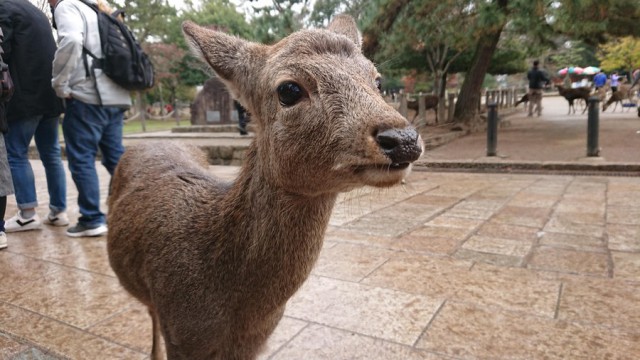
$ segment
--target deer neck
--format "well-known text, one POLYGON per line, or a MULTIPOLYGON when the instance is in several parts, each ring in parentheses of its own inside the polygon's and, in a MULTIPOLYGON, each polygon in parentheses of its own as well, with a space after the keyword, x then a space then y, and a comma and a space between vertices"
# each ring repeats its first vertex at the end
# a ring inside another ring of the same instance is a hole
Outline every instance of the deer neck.
POLYGON ((337 193, 329 193, 317 196, 309 196, 293 193, 275 185, 267 179, 267 169, 262 168, 257 156, 255 144, 252 144, 246 155, 245 162, 237 178, 228 195, 231 212, 226 215, 232 217, 243 216, 235 223, 238 229, 234 236, 235 248, 241 250, 233 257, 243 259, 241 269, 246 275, 248 281, 265 281, 278 282, 283 291, 282 296, 288 296, 299 287, 309 274, 320 252, 325 232, 337 197, 337 193))

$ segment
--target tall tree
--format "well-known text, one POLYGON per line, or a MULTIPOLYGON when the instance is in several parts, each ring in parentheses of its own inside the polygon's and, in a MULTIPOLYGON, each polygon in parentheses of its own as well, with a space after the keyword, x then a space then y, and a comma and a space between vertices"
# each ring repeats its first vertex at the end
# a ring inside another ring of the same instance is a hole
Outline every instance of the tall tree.
POLYGON ((251 25, 254 30, 254 38, 258 41, 264 43, 273 43, 304 27, 306 19, 310 15, 309 5, 311 0, 272 0, 271 5, 261 6, 254 6, 253 9, 255 14, 251 21, 251 25))
POLYGON ((640 38, 628 37, 618 38, 602 46, 598 57, 601 59, 601 66, 603 70, 609 72, 617 70, 623 70, 629 72, 629 73, 640 66, 640 38))
POLYGON ((427 71, 433 75, 434 83, 433 87, 441 99, 439 103, 439 113, 444 113, 444 104, 446 77, 450 67, 458 57, 470 48, 476 41, 476 29, 478 18, 476 1, 470 0, 421 0, 411 2, 404 6, 394 21, 389 33, 382 39, 377 58, 392 58, 402 54, 414 57, 416 52, 421 55, 427 71))

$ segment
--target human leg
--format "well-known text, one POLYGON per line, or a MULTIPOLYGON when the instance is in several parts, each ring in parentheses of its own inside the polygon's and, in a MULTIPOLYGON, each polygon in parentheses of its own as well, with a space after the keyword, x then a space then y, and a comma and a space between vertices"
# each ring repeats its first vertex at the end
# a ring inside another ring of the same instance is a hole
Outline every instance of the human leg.
POLYGON ((19 210, 17 214, 7 220, 5 224, 6 232, 24 231, 38 229, 41 227, 41 222, 36 212, 36 208, 38 204, 37 199, 34 176, 28 155, 30 142, 34 135, 35 130, 42 116, 31 117, 9 122, 9 130, 4 136, 8 162, 11 169, 12 181, 15 192, 17 205, 19 210))
POLYGON ((538 89, 536 89, 535 92, 536 93, 535 97, 536 105, 535 110, 537 114, 537 116, 541 116, 542 107, 541 103, 542 99, 542 91, 538 89))
POLYGON ((11 169, 13 188, 14 186, 17 205, 20 210, 33 209, 38 206, 36 194, 34 175, 29 159, 28 153, 30 144, 41 117, 39 116, 34 116, 29 118, 9 122, 9 130, 4 136, 6 144, 7 158, 11 169))
POLYGON ((81 225, 88 227, 95 227, 105 224, 105 216, 100 210, 100 196, 99 181, 95 165, 95 160, 99 141, 102 135, 102 116, 98 106, 84 103, 75 99, 68 101, 63 122, 63 130, 69 169, 78 192, 78 203, 81 216, 78 221, 81 225))
POLYGON ((533 89, 529 89, 528 96, 529 94, 528 112, 528 116, 532 116, 533 115, 533 111, 535 104, 535 94, 533 89))
POLYGON ((102 155, 102 165, 106 168, 110 175, 113 175, 118 162, 125 150, 122 139, 123 137, 123 128, 124 110, 120 108, 109 107, 105 108, 104 107, 105 119, 104 129, 99 144, 102 155))
POLYGON ((34 136, 36 145, 45 170, 50 201, 49 207, 53 215, 58 214, 66 210, 66 177, 61 157, 61 152, 58 133, 58 117, 42 118, 36 129, 34 136))
POLYGON ((4 139, 4 135, 0 134, 0 249, 7 248, 7 238, 5 232, 5 223, 4 219, 6 208, 6 204, 7 196, 13 193, 13 184, 12 184, 10 168, 7 159, 6 148, 4 139))
POLYGON ((0 249, 3 249, 7 247, 7 238, 5 233, 5 229, 4 225, 5 225, 4 219, 6 208, 7 197, 5 196, 0 196, 0 249))

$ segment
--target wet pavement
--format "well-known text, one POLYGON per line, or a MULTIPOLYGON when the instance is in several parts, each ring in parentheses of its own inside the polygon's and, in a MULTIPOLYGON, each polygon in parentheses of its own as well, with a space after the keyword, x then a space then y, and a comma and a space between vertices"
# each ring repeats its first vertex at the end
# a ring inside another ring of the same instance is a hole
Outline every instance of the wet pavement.
MULTIPOLYGON (((442 162, 471 163, 476 171, 486 162, 498 162, 634 164, 640 163, 639 135, 631 136, 626 132, 640 130, 640 120, 634 112, 601 115, 603 135, 609 132, 628 142, 601 137, 602 157, 584 160, 586 145, 579 138, 585 122, 546 98, 543 117, 509 116, 510 126, 499 129, 498 157, 486 159, 483 134, 471 134, 428 152, 403 186, 385 190, 365 188, 341 195, 330 222, 321 256, 308 280, 289 303, 284 316, 260 359, 635 359, 640 357, 640 177, 598 172, 591 176, 541 173, 435 171, 435 164, 442 162), (542 130, 524 128, 534 120, 542 130), (606 125, 623 124, 611 131, 606 125)), ((0 359, 145 359, 150 351, 151 322, 144 308, 122 290, 107 261, 105 238, 67 238, 63 229, 45 226, 40 230, 9 234, 9 248, 0 252, 0 359)), ((46 214, 47 195, 42 166, 34 160, 41 216, 46 214)), ((77 218, 76 188, 68 175, 70 218, 77 218)), ((238 167, 213 166, 210 171, 228 179, 234 177, 238 167)), ((102 193, 105 200, 108 174, 100 167, 102 193)), ((8 218, 16 211, 14 197, 9 198, 8 218)))

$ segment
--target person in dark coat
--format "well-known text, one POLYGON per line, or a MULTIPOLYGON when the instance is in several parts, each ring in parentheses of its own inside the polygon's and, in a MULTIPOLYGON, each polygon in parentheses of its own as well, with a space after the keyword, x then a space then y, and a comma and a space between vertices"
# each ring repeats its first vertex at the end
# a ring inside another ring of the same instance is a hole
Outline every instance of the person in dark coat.
MULTIPOLYGON (((12 178, 7 158, 3 134, 7 132, 8 128, 5 113, 6 104, 12 95, 10 86, 5 86, 4 81, 0 95, 0 249, 7 248, 7 237, 5 233, 5 223, 4 219, 7 202, 7 196, 13 194, 12 178)), ((3 60, 3 55, 2 42, 4 38, 2 28, 0 28, 0 75, 2 75, 2 81, 7 80, 4 76, 8 70, 8 66, 3 60)))
POLYGON ((41 160, 45 168, 49 197, 49 212, 44 219, 45 223, 56 226, 66 226, 69 222, 66 213, 66 177, 61 158, 58 130, 60 116, 63 111, 62 101, 57 96, 51 85, 52 77, 52 65, 56 48, 56 44, 49 21, 43 12, 27 0, 1 0, 0 5, 0 25, 4 34, 4 59, 9 66, 11 76, 16 87, 12 99, 6 105, 6 114, 8 125, 8 131, 4 137, 19 212, 7 221, 5 227, 7 232, 31 230, 40 228, 42 223, 36 211, 38 205, 33 171, 28 157, 30 142, 34 139, 41 160))
POLYGON ((549 79, 545 72, 539 69, 539 61, 535 60, 532 67, 527 74, 527 77, 529 81, 529 101, 528 116, 532 116, 535 111, 537 116, 541 116, 542 107, 541 103, 542 97, 542 91, 543 87, 549 84, 549 79))

